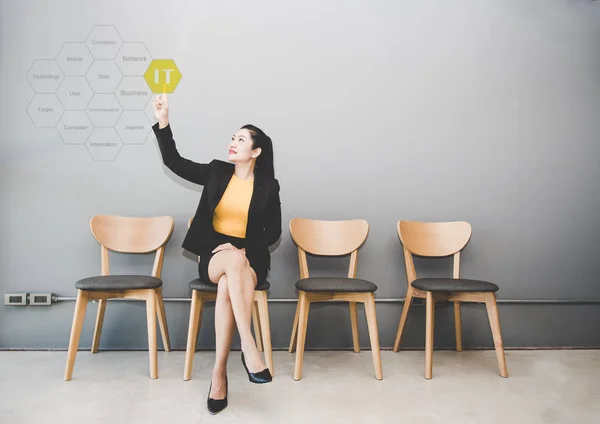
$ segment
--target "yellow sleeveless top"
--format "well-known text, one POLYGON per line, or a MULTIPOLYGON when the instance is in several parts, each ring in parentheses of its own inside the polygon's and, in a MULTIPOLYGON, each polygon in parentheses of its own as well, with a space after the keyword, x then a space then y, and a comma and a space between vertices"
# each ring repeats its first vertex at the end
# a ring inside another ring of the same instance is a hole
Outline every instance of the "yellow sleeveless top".
POLYGON ((213 227, 217 232, 239 238, 245 238, 248 218, 248 212, 253 191, 253 186, 254 182, 251 180, 242 180, 233 175, 222 197, 213 214, 213 227))

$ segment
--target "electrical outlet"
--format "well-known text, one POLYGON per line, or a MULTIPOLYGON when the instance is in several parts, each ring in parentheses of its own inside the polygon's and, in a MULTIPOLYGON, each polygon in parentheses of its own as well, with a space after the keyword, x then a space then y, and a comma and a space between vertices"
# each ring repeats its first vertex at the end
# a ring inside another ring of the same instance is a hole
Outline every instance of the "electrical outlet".
POLYGON ((52 303, 52 294, 50 293, 31 293, 29 296, 29 305, 37 306, 38 305, 51 305, 52 303))
POLYGON ((14 306, 23 306, 27 305, 27 293, 8 293, 6 294, 5 295, 5 305, 14 306))

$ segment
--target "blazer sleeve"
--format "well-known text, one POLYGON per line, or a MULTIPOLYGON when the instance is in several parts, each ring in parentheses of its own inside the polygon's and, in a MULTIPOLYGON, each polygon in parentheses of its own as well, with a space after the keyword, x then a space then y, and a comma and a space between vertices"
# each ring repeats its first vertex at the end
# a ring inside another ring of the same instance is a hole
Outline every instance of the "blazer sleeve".
POLYGON ((161 129, 157 122, 152 128, 156 136, 158 144, 162 157, 163 163, 175 174, 188 181, 201 185, 206 185, 209 179, 211 171, 211 164, 207 163, 197 163, 182 157, 177 150, 170 124, 161 129))
POLYGON ((267 209, 267 214, 265 228, 262 235, 261 242, 262 245, 267 248, 278 241, 282 233, 282 221, 280 193, 280 186, 277 180, 275 178, 269 197, 267 209))

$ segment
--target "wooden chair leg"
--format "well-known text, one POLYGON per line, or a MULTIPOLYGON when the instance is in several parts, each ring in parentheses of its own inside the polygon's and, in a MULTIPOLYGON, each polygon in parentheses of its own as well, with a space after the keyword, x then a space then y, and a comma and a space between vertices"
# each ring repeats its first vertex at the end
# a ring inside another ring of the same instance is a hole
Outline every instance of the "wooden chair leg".
POLYGON ((156 309, 157 303, 156 293, 154 289, 146 290, 146 308, 147 316, 148 338, 149 361, 150 371, 150 376, 153 380, 158 378, 158 362, 157 345, 156 322, 157 313, 156 309))
POLYGON ((107 299, 100 299, 98 304, 97 315, 96 319, 92 345, 91 353, 96 353, 98 352, 101 335, 105 313, 107 303, 107 299))
POLYGON ((310 301, 308 293, 300 291, 299 299, 300 309, 298 318, 298 322, 295 367, 293 379, 297 381, 301 379, 303 358, 306 337, 308 317, 310 305, 310 301))
POLYGON ((299 318, 300 310, 300 302, 298 298, 298 300, 292 329, 289 347, 289 353, 293 353, 295 351, 297 339, 298 322, 299 318))
POLYGON ((71 331, 67 357, 66 370, 65 368, 64 380, 67 381, 71 380, 80 338, 82 328, 84 321, 88 298, 87 292, 78 289, 77 297, 71 331))
POLYGON ((357 310, 357 306, 356 302, 349 302, 350 316, 351 320, 353 343, 354 352, 359 353, 360 351, 360 346, 358 328, 357 310))
POLYGON ((497 306, 495 294, 489 292, 486 296, 486 307, 491 328, 499 367, 501 377, 507 378, 508 374, 504 351, 497 306))
POLYGON ((376 379, 381 380, 383 379, 381 358, 380 353, 378 330, 374 297, 373 293, 369 293, 365 296, 365 300, 364 302, 366 315, 368 326, 370 340, 374 366, 376 379))
POLYGON ((461 314, 461 306, 460 301, 454 301, 454 307, 455 327, 456 345, 456 349, 458 352, 462 352, 462 337, 461 314))
POLYGON ((165 351, 170 352, 171 350, 170 340, 167 323, 166 316, 162 294, 162 289, 156 289, 157 308, 158 318, 163 345, 165 351))
POLYGON ((435 305, 432 292, 427 292, 426 299, 426 333, 425 342, 426 346, 425 359, 425 379, 432 379, 432 366, 433 352, 434 330, 434 313, 435 305))
POLYGON ((196 346, 199 324, 200 324, 201 314, 203 303, 200 294, 197 290, 192 290, 192 295, 188 330, 184 374, 183 380, 187 381, 191 379, 194 355, 196 346))
MULTIPOLYGON (((197 337, 200 331, 201 326, 203 317, 203 307, 205 303, 206 300, 204 296, 199 292, 198 293, 199 298, 198 301, 198 305, 199 303, 198 310, 198 323, 197 327, 196 336, 197 337)), ((194 353, 197 349, 196 348, 196 343, 195 341, 194 348, 194 353)))
POLYGON ((403 307, 399 324, 395 341, 393 349, 393 352, 398 352, 401 340, 402 335, 405 327, 408 314, 412 303, 413 297, 413 293, 414 289, 409 285, 406 295, 405 300, 403 307))
POLYGON ((257 303, 258 311, 258 318, 260 322, 260 328, 262 332, 261 337, 263 341, 265 361, 269 369, 272 376, 274 377, 274 365, 271 341, 270 322, 268 310, 268 303, 267 292, 261 291, 259 295, 259 299, 257 303))
POLYGON ((254 329, 254 334, 257 348, 259 352, 263 352, 263 345, 261 329, 261 323, 259 318, 258 307, 259 309, 258 303, 254 300, 252 308, 252 318, 254 329))

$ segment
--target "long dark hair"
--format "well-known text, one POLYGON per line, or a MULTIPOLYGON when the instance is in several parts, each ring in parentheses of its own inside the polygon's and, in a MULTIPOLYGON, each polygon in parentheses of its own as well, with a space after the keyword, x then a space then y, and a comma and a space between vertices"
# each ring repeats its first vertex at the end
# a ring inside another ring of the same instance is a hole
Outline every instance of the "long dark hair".
POLYGON ((247 124, 242 127, 242 129, 247 129, 251 133, 253 144, 253 149, 261 148, 261 153, 256 160, 255 169, 255 173, 273 178, 274 178, 274 157, 272 139, 264 133, 261 129, 251 124, 247 124))

